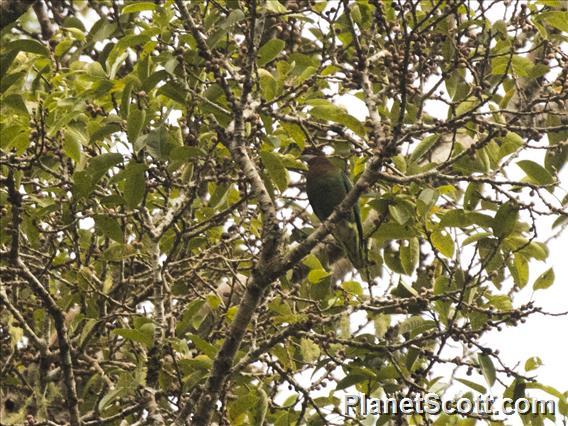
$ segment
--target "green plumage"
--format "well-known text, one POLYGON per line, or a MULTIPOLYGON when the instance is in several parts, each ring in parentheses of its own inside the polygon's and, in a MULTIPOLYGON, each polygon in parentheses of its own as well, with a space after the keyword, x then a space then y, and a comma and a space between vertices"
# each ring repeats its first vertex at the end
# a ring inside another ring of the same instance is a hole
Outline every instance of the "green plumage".
MULTIPOLYGON (((351 181, 343 171, 335 166, 322 154, 309 156, 306 190, 310 204, 314 212, 322 222, 327 219, 335 209, 343 200, 352 187, 351 181)), ((356 202, 346 218, 339 221, 333 232, 334 237, 344 250, 354 267, 360 269, 366 267, 366 243, 365 243, 358 204, 356 202)))

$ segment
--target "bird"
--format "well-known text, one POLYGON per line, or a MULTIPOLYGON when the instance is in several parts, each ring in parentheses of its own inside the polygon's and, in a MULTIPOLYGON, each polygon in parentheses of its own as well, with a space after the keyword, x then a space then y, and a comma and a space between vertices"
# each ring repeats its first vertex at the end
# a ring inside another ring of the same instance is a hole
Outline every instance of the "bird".
MULTIPOLYGON (((333 164, 319 148, 311 147, 304 150, 300 158, 308 164, 308 170, 306 174, 306 191, 310 205, 315 214, 321 222, 325 221, 342 201, 353 186, 348 176, 344 171, 333 164)), ((357 201, 344 218, 340 219, 333 231, 332 235, 343 250, 354 267, 368 277, 367 268, 367 245, 364 235, 359 206, 357 201)))

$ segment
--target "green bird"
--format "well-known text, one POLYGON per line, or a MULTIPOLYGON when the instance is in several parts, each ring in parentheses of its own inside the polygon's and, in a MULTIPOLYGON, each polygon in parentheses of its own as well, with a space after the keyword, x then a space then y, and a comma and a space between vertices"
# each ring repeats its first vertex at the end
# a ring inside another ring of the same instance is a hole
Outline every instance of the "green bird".
MULTIPOLYGON (((306 148, 301 157, 308 165, 308 171, 306 175, 306 190, 310 204, 315 214, 323 223, 343 200, 352 187, 352 183, 346 173, 328 160, 323 152, 316 148, 306 148)), ((344 219, 340 219, 332 233, 335 239, 343 249, 353 266, 368 276, 366 272, 367 264, 367 246, 364 236, 358 203, 355 203, 344 219)))

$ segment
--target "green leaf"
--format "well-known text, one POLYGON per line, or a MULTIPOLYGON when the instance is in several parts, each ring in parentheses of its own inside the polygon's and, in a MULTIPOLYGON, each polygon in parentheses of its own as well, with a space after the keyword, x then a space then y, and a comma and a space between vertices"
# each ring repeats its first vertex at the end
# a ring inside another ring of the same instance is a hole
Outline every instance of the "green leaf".
POLYGON ((307 66, 302 72, 295 80, 294 83, 297 85, 301 84, 315 74, 317 70, 317 68, 313 66, 307 66))
POLYGON ((302 261, 303 264, 309 268, 313 270, 316 269, 324 269, 321 263, 318 258, 314 255, 312 254, 307 255, 302 261))
POLYGON ((0 77, 3 81, 7 72, 18 53, 17 49, 12 51, 8 51, 6 54, 0 55, 0 77))
POLYGON ((342 288, 347 292, 351 294, 353 294, 359 297, 363 296, 363 289, 360 283, 356 281, 346 281, 341 284, 342 288))
POLYGON ((145 181, 145 175, 146 165, 132 161, 128 165, 125 171, 125 177, 124 194, 123 194, 126 204, 129 209, 133 209, 137 207, 144 197, 146 188, 145 181))
POLYGON ((515 272, 512 273, 514 280, 516 284, 519 288, 523 288, 528 282, 529 274, 529 264, 526 258, 520 253, 516 253, 513 260, 513 268, 515 272))
POLYGON ((528 257, 543 261, 547 259, 549 253, 547 247, 543 243, 532 241, 527 246, 522 248, 520 252, 528 257))
POLYGON ((206 302, 202 300, 194 300, 188 304, 182 314, 181 319, 177 321, 175 333, 177 337, 183 337, 188 330, 190 326, 194 317, 201 309, 206 302))
POLYGON ((550 70, 550 69, 547 65, 543 64, 537 63, 529 70, 528 75, 529 73, 528 78, 531 79, 536 79, 541 77, 547 74, 550 70))
POLYGON ((409 221, 413 214, 411 207, 407 204, 403 202, 401 202, 394 204, 389 204, 388 209, 391 216, 395 221, 401 225, 405 224, 409 221))
POLYGON ((222 23, 222 28, 227 29, 231 27, 242 20, 245 19, 245 15, 243 11, 240 9, 235 9, 230 12, 230 13, 223 24, 222 23))
POLYGON ((518 400, 517 399, 525 397, 526 384, 522 378, 516 378, 511 384, 505 391, 503 394, 503 397, 510 398, 514 401, 518 400))
POLYGON ((544 365, 543 364, 542 360, 538 357, 531 357, 526 360, 524 368, 526 372, 531 371, 536 369, 542 365, 544 365))
POLYGON ((492 306, 501 311, 509 311, 513 309, 512 301, 508 295, 502 294, 500 295, 487 295, 488 303, 492 306))
POLYGON ((97 405, 97 408, 99 412, 103 413, 109 404, 122 395, 127 393, 127 388, 124 386, 120 386, 110 389, 100 400, 97 405))
POLYGON ((266 423, 264 422, 269 406, 269 400, 268 396, 264 390, 260 387, 256 387, 253 391, 256 395, 256 399, 254 403, 249 412, 249 424, 252 426, 262 426, 266 423))
POLYGON ((412 316, 401 322, 399 326, 399 333, 402 334, 410 333, 412 337, 420 334, 430 330, 436 326, 435 321, 431 320, 426 320, 419 316, 412 316))
POLYGON ((91 159, 88 167, 86 170, 92 178, 94 184, 95 183, 106 174, 109 169, 114 166, 123 161, 123 156, 119 153, 105 153, 91 159))
POLYGON ((493 25, 493 29, 498 32, 501 36, 506 37, 507 37, 507 24, 502 20, 496 20, 493 25))
POLYGON ((271 12, 278 14, 282 14, 288 12, 287 8, 281 4, 278 0, 271 0, 266 2, 266 9, 271 12))
POLYGON ((541 15, 548 24, 564 32, 568 32, 568 11, 548 11, 550 12, 545 12, 541 14, 541 15))
POLYGON ((498 210, 493 220, 492 227, 495 236, 499 238, 503 238, 510 234, 513 231, 518 220, 519 214, 518 209, 511 205, 511 203, 504 203, 498 210))
POLYGON ((402 266, 400 257, 400 253, 387 246, 384 250, 383 256, 384 262, 388 268, 397 273, 402 274, 406 274, 402 266))
POLYGON ((231 185, 225 184, 211 184, 211 188, 215 189, 210 191, 211 196, 209 200, 209 207, 215 209, 217 208, 226 201, 226 197, 231 185))
POLYGON ((138 138, 145 121, 146 111, 139 109, 136 105, 132 104, 129 109, 127 124, 127 134, 129 142, 134 146, 135 143, 138 138))
POLYGON ((496 373, 495 368, 491 359, 487 354, 478 354, 478 358, 480 365, 481 369, 486 380, 490 387, 495 383, 496 377, 496 373))
POLYGON ((525 144, 521 136, 516 133, 512 132, 508 132, 503 139, 502 143, 499 150, 499 157, 502 158, 505 156, 515 152, 525 144))
POLYGON ((107 237, 112 239, 122 244, 123 240, 123 234, 122 229, 120 225, 116 220, 111 217, 102 215, 97 215, 94 217, 95 225, 96 229, 100 232, 107 237))
POLYGON ((208 294, 206 297, 206 301, 208 306, 213 310, 217 310, 221 304, 222 302, 220 297, 216 294, 208 294))
POLYGON ((316 361, 320 355, 320 351, 319 346, 312 341, 306 338, 302 338, 300 341, 301 352, 303 360, 310 363, 316 361))
POLYGON ((179 146, 172 148, 169 154, 169 160, 183 161, 184 162, 196 158, 205 157, 207 153, 200 148, 193 146, 179 146))
POLYGON ((350 387, 359 383, 364 382, 369 380, 369 376, 361 374, 355 374, 353 373, 348 375, 339 381, 336 386, 335 390, 339 390, 346 389, 350 387))
POLYGON ((481 385, 466 379, 456 378, 456 380, 467 386, 472 389, 482 394, 486 394, 486 389, 485 387, 481 385))
POLYGON ((535 290, 542 289, 546 289, 550 287, 554 282, 555 276, 553 269, 554 268, 549 268, 549 269, 540 275, 535 281, 533 285, 533 289, 535 290))
POLYGON ((111 333, 117 335, 129 340, 144 344, 148 348, 152 347, 153 343, 153 324, 147 324, 152 327, 142 327, 139 329, 132 329, 122 328, 114 329, 111 333))
POLYGON ((134 13, 143 11, 150 10, 152 11, 156 9, 156 5, 154 2, 148 1, 138 1, 138 2, 124 6, 121 13, 124 15, 125 14, 134 13))
POLYGON ((379 228, 379 229, 372 234, 372 237, 381 240, 396 240, 413 238, 417 235, 416 231, 411 227, 407 225, 404 226, 397 223, 383 223, 379 228))
POLYGON ((440 222, 440 226, 447 227, 466 227, 471 225, 472 223, 470 219, 464 210, 460 209, 452 210, 446 212, 442 217, 440 222))
POLYGON ((450 280, 447 278, 449 277, 441 276, 436 279, 436 280, 434 284, 433 294, 438 295, 442 294, 446 292, 450 289, 450 280))
POLYGON ((87 75, 91 77, 96 80, 104 79, 107 77, 105 72, 102 66, 99 62, 92 62, 87 65, 86 70, 87 75))
POLYGON ((437 230, 431 234, 431 241, 435 249, 436 249, 443 255, 449 258, 453 256, 454 252, 454 242, 451 236, 445 231, 437 230))
POLYGON ((315 105, 309 112, 310 115, 318 119, 335 122, 345 126, 360 136, 365 136, 365 129, 362 123, 357 119, 348 113, 342 108, 326 100, 312 100, 309 104, 315 105))
POLYGON ((258 69, 259 78, 259 82, 261 90, 262 96, 267 100, 272 100, 276 96, 277 90, 277 82, 274 78, 270 72, 262 68, 258 69))
POLYGON ((92 43, 98 42, 108 38, 110 36, 115 32, 117 28, 117 24, 109 22, 106 18, 103 17, 94 23, 92 27, 87 36, 87 40, 92 43))
POLYGON ((294 140, 301 150, 303 150, 305 144, 306 136, 304 132, 300 126, 294 123, 281 122, 280 124, 286 133, 294 140))
POLYGON ((456 108, 455 112, 456 116, 459 116, 464 115, 473 110, 477 107, 480 102, 477 98, 472 96, 468 98, 459 104, 456 108))
POLYGON ((94 188, 95 184, 87 171, 76 171, 72 177, 73 186, 72 190, 74 195, 78 198, 87 197, 94 188))
POLYGON ((529 160, 523 160, 516 163, 535 183, 542 185, 550 184, 554 182, 554 177, 543 167, 537 163, 533 161, 529 160))
POLYGON ((21 95, 14 93, 6 96, 2 99, 2 104, 3 112, 4 114, 7 108, 11 109, 18 113, 22 113, 26 116, 30 115, 29 114, 28 110, 24 101, 21 95))
POLYGON ((189 374, 188 371, 200 370, 204 370, 206 371, 210 370, 213 364, 213 360, 206 355, 201 354, 189 359, 182 359, 178 361, 181 369, 185 375, 189 374))
POLYGON ((82 150, 82 145, 87 143, 87 142, 83 134, 74 129, 70 128, 65 128, 64 133, 63 150, 66 155, 76 162, 80 162, 82 150))
POLYGON ((429 152, 439 139, 439 135, 430 135, 423 139, 416 147, 413 151, 410 156, 410 161, 415 163, 419 161, 425 154, 429 152))
POLYGON ((421 215, 425 215, 436 202, 439 194, 435 189, 428 188, 423 189, 418 197, 416 204, 418 210, 421 215))
POLYGON ((323 269, 313 269, 315 270, 311 270, 308 274, 308 281, 313 284, 316 284, 331 275, 328 271, 326 271, 323 269))
POLYGON ((494 75, 500 75, 505 74, 506 71, 509 72, 511 71, 511 65, 509 64, 510 60, 509 56, 500 56, 495 58, 491 61, 492 73, 494 75))
POLYGON ((94 318, 88 318, 82 328, 80 337, 79 338, 79 345, 83 345, 83 343, 94 327, 99 321, 98 319, 94 318))
POLYGON ((103 125, 91 134, 90 141, 91 143, 96 142, 100 140, 103 140, 109 136, 117 132, 121 131, 121 127, 119 123, 110 122, 107 124, 103 125))
POLYGON ((117 153, 106 153, 91 159, 88 167, 84 170, 75 172, 72 177, 73 185, 73 193, 79 197, 87 197, 93 190, 98 181, 104 176, 111 167, 121 162, 123 158, 121 154, 117 153))
POLYGON ((271 152, 267 151, 263 151, 261 154, 262 161, 264 165, 266 170, 280 191, 285 191, 288 187, 288 173, 281 159, 278 154, 271 152))
POLYGON ((412 275, 418 263, 419 257, 419 241, 416 237, 408 240, 408 244, 400 246, 400 257, 401 264, 403 269, 407 275, 412 275))
POLYGON ((555 387, 545 385, 540 383, 530 382, 532 383, 526 383, 526 389, 538 389, 543 391, 561 400, 561 401, 566 399, 566 396, 561 392, 554 388, 555 387))
POLYGON ((38 41, 30 39, 21 39, 10 42, 6 45, 6 49, 10 51, 22 51, 30 53, 38 54, 44 56, 49 56, 49 49, 44 45, 38 41))
POLYGON ((152 90, 160 83, 166 82, 169 79, 170 75, 164 68, 155 72, 148 76, 144 81, 142 86, 142 90, 149 92, 152 90))
POLYGON ((265 65, 271 61, 275 59, 285 46, 285 41, 278 39, 271 39, 261 47, 258 51, 257 66, 261 67, 265 65))
POLYGON ((482 232, 480 233, 474 234, 470 236, 463 240, 462 245, 465 246, 491 236, 492 234, 486 232, 482 232))
POLYGON ((8 75, 0 80, 0 93, 2 93, 6 91, 9 87, 17 81, 19 81, 28 74, 24 71, 20 71, 20 72, 13 73, 8 75))
POLYGON ((139 137, 136 142, 135 149, 139 150, 145 147, 150 155, 156 159, 161 160, 168 160, 171 151, 176 144, 171 133, 165 125, 163 125, 158 128, 151 131, 147 134, 139 137))
POLYGON ((210 343, 205 340, 199 336, 191 333, 188 337, 194 344, 196 348, 206 355, 211 359, 215 359, 217 352, 217 347, 210 343))
POLYGON ((251 389, 248 393, 244 393, 229 403, 228 409, 229 419, 232 424, 244 414, 248 412, 253 409, 255 405, 257 400, 255 394, 255 389, 251 389))
POLYGON ((174 82, 170 81, 159 88, 157 92, 158 95, 162 95, 182 105, 185 105, 187 101, 187 95, 185 89, 179 85, 174 82))
POLYGON ((483 193, 483 184, 478 182, 470 182, 466 189, 463 201, 463 206, 468 210, 475 210, 481 198, 481 194, 483 193))
POLYGON ((517 55, 512 56, 512 68, 515 74, 520 77, 528 77, 530 74, 530 72, 534 66, 534 64, 529 58, 517 55))

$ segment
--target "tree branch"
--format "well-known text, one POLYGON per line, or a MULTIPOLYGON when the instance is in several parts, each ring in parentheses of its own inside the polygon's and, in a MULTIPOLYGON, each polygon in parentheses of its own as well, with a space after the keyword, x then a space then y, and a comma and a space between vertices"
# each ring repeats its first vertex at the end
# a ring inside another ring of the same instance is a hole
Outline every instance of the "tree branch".
POLYGON ((49 40, 55 31, 52 24, 48 14, 47 10, 43 1, 37 1, 33 4, 33 8, 40 26, 42 34, 42 38, 45 40, 49 40))
POLYGON ((34 343, 42 352, 47 353, 48 349, 47 343, 41 338, 37 335, 18 309, 11 303, 8 296, 3 288, 0 291, 0 302, 5 305, 26 332, 28 336, 34 343))
POLYGON ((71 353, 71 348, 66 327, 64 314, 59 307, 48 291, 22 260, 18 258, 16 262, 19 269, 19 273, 27 279, 33 291, 42 301, 44 305, 54 320, 59 346, 59 352, 63 373, 63 377, 66 388, 66 401, 70 417, 70 424, 73 426, 81 426, 75 377, 74 376, 71 353))
MULTIPOLYGON (((378 171, 382 163, 382 151, 372 158, 366 170, 345 198, 328 219, 301 244, 293 248, 283 257, 275 256, 271 249, 271 245, 264 244, 260 262, 253 272, 245 293, 229 332, 214 362, 213 367, 205 388, 199 400, 192 424, 200 426, 210 424, 211 420, 221 389, 231 373, 234 357, 241 344, 250 320, 264 293, 271 283, 275 281, 293 267, 330 233, 347 212, 357 201, 360 195, 368 189, 378 178, 378 171), (272 253, 272 258, 266 255, 272 253)), ((190 415, 191 404, 186 404, 181 410, 174 424, 179 425, 184 424, 186 417, 190 415)))

